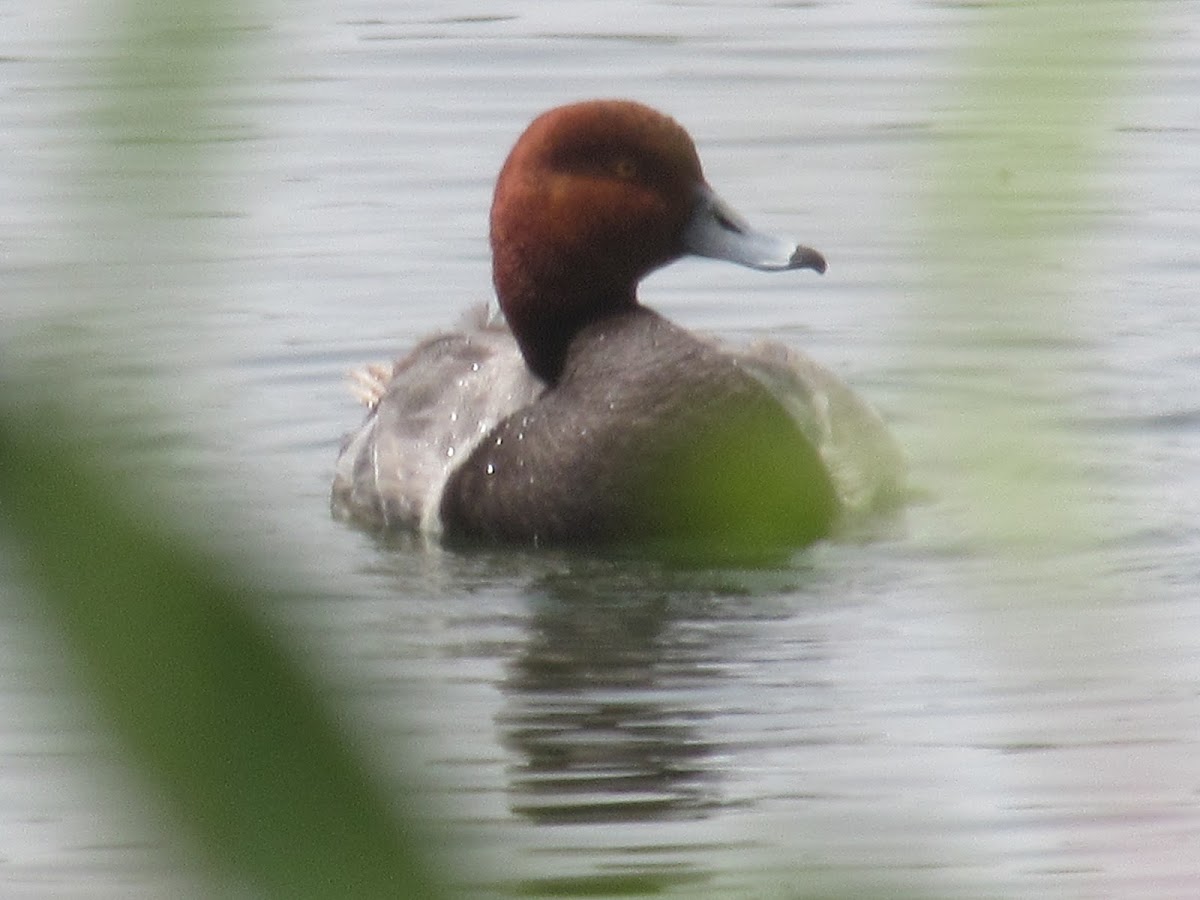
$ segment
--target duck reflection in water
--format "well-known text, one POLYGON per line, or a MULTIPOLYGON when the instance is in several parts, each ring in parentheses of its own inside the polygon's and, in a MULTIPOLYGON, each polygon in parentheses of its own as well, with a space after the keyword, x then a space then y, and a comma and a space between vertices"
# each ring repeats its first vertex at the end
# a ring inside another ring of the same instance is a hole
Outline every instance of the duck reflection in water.
POLYGON ((574 574, 546 578, 534 593, 536 603, 526 647, 511 662, 503 687, 508 700, 499 722, 502 742, 522 759, 510 781, 513 811, 540 824, 648 822, 704 818, 722 804, 718 767, 711 762, 716 749, 708 737, 706 723, 721 706, 718 694, 725 684, 725 666, 738 636, 736 588, 719 581, 697 587, 697 580, 715 576, 675 572, 647 585, 647 573, 635 567, 587 578, 574 574))

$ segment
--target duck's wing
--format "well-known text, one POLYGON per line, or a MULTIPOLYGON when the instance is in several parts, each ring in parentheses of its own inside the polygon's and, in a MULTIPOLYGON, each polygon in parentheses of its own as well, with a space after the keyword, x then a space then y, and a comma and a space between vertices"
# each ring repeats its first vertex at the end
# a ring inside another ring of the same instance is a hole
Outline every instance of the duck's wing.
POLYGON ((836 375, 805 354, 775 342, 764 342, 731 351, 736 363, 764 384, 788 410, 799 427, 816 446, 832 477, 846 516, 850 521, 900 506, 907 497, 907 460, 899 445, 876 410, 836 375))
POLYGON ((369 366, 357 379, 355 393, 368 405, 368 416, 359 428, 345 436, 335 470, 332 497, 334 512, 378 527, 437 530, 439 498, 450 472, 500 420, 535 399, 545 388, 529 371, 508 329, 487 325, 428 337, 389 370, 369 366))

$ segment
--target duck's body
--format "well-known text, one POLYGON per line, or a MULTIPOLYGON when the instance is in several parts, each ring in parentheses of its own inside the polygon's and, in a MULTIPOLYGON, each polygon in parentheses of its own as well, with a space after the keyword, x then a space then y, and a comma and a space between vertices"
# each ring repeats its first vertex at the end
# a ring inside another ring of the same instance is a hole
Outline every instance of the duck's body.
POLYGON ((588 324, 572 344, 562 376, 552 389, 499 423, 449 478, 441 505, 443 525, 450 532, 506 540, 548 542, 675 541, 701 537, 721 543, 806 543, 824 534, 837 510, 834 489, 814 447, 760 382, 737 366, 733 358, 649 310, 640 308, 588 324))
POLYGON ((691 542, 734 547, 798 546, 828 534, 838 520, 895 497, 903 485, 903 460, 877 415, 833 376, 801 355, 773 343, 733 352, 681 328, 636 303, 636 283, 645 273, 689 251, 766 269, 825 268, 820 253, 754 232, 716 198, 704 182, 690 139, 674 122, 635 103, 598 101, 558 109, 536 120, 514 149, 498 181, 492 219, 496 287, 509 328, 480 321, 421 343, 368 392, 369 419, 344 443, 332 489, 336 509, 376 525, 417 529, 458 537, 533 543, 691 542))

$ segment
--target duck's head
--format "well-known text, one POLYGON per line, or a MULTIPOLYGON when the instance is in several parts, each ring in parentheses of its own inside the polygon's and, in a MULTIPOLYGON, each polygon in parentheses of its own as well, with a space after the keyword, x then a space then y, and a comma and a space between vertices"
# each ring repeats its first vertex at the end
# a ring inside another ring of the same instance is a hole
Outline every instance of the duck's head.
POLYGON ((618 100, 595 100, 556 108, 535 119, 516 143, 498 177, 491 214, 493 274, 499 302, 531 371, 550 383, 558 379, 571 338, 589 322, 636 306, 636 284, 648 273, 686 254, 723 259, 766 271, 805 268, 825 272, 825 260, 816 250, 754 230, 716 195, 705 181, 693 140, 676 121, 642 104, 618 100))

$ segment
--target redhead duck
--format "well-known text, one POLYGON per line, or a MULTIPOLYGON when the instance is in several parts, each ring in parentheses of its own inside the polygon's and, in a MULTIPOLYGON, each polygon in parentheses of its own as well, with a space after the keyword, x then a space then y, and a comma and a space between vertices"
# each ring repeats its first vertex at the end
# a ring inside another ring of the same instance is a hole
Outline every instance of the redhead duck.
POLYGON ((642 544, 686 542, 721 549, 796 547, 826 536, 846 517, 889 503, 903 489, 903 459, 879 417, 837 378, 794 350, 770 343, 735 350, 687 331, 637 302, 637 285, 646 274, 687 254, 722 259, 760 270, 826 269, 820 252, 753 229, 707 185, 693 141, 677 122, 637 102, 601 99, 552 109, 532 122, 511 151, 496 184, 490 223, 494 283, 504 322, 477 313, 458 330, 427 338, 393 366, 370 368, 356 377, 369 415, 344 441, 334 477, 333 504, 337 513, 381 528, 417 530, 457 538, 544 544, 642 544))

